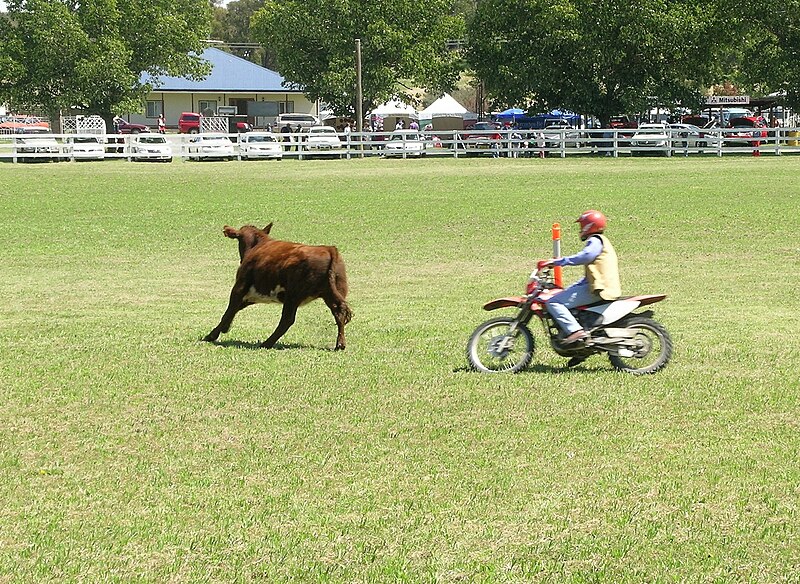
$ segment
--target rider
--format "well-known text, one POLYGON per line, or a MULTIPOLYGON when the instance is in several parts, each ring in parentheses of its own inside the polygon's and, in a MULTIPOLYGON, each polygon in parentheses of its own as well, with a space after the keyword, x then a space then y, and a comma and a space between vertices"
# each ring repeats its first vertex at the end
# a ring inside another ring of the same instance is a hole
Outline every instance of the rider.
POLYGON ((616 300, 621 294, 621 288, 618 267, 617 255, 610 241, 603 233, 607 224, 607 220, 603 213, 595 210, 587 210, 576 221, 580 227, 580 239, 586 242, 583 250, 572 256, 540 261, 540 267, 584 265, 585 269, 585 276, 570 286, 546 301, 547 310, 554 319, 564 335, 562 343, 568 345, 585 340, 588 336, 569 309, 605 300, 616 300))

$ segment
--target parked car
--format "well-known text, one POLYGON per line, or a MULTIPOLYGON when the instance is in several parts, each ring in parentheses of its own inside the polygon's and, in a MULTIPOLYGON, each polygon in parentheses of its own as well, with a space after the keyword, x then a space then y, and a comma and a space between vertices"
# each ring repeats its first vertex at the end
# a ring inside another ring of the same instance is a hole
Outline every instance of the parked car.
POLYGON ((391 133, 388 140, 384 146, 384 154, 386 157, 399 156, 411 156, 420 157, 425 155, 427 149, 434 145, 424 138, 426 137, 417 130, 396 130, 391 133))
POLYGON ((148 133, 151 131, 149 127, 143 124, 133 123, 125 121, 117 121, 116 126, 117 133, 124 134, 131 134, 148 133))
POLYGON ((208 160, 212 159, 225 160, 232 160, 235 156, 233 144, 229 138, 222 134, 199 134, 195 137, 190 139, 188 151, 190 160, 208 160))
POLYGON ((544 128, 543 132, 546 148, 556 148, 560 147, 563 138, 565 148, 580 148, 582 144, 581 139, 581 132, 573 127, 565 120, 563 121, 555 121, 544 128))
POLYGON ((673 148, 681 148, 693 150, 701 150, 705 148, 710 148, 714 149, 718 147, 720 142, 720 138, 718 134, 713 132, 711 128, 705 129, 689 123, 674 123, 668 125, 672 139, 673 148))
POLYGON ((135 161, 152 161, 171 162, 173 158, 173 153, 172 148, 163 135, 159 134, 152 134, 144 136, 136 136, 131 139, 130 146, 131 158, 135 161))
POLYGON ((332 154, 341 156, 343 145, 334 127, 324 126, 313 126, 308 129, 307 136, 303 136, 303 149, 307 155, 314 154, 332 154))
POLYGON ((321 125, 320 120, 315 116, 311 114, 301 113, 284 113, 276 116, 274 128, 278 130, 282 128, 288 123, 292 131, 296 130, 298 126, 302 129, 307 129, 321 125))
POLYGON ((50 126, 48 122, 37 117, 33 116, 16 116, 10 115, 0 117, 0 134, 27 133, 36 133, 37 131, 50 132, 50 126), (32 129, 33 132, 27 131, 32 129))
POLYGON ((255 159, 260 158, 275 159, 282 160, 282 146, 278 138, 272 132, 252 132, 239 137, 239 150, 240 154, 243 159, 255 159))
POLYGON ((92 135, 78 135, 74 136, 68 136, 65 141, 67 145, 66 151, 76 160, 102 160, 105 156, 105 147, 104 143, 100 137, 92 135))
POLYGON ((20 161, 51 161, 58 162, 61 151, 61 146, 57 141, 54 136, 50 134, 34 133, 26 133, 15 138, 16 151, 20 161))
MULTIPOLYGON (((188 134, 195 134, 200 133, 202 114, 191 112, 184 112, 179 116, 178 123, 178 129, 179 133, 188 134)), ((218 117, 227 118, 227 131, 232 134, 235 133, 249 132, 252 128, 247 120, 247 116, 241 115, 227 115, 218 117)), ((217 131, 222 131, 222 128, 213 128, 217 131)))
POLYGON ((630 145, 633 150, 634 155, 638 153, 656 152, 668 156, 670 152, 670 138, 666 125, 659 123, 642 123, 630 139, 630 145))
POLYGON ((734 131, 725 131, 724 136, 724 142, 729 145, 736 146, 744 146, 742 145, 756 146, 762 141, 766 140, 768 133, 766 128, 768 127, 766 120, 762 116, 731 117, 728 127, 734 131))
POLYGON ((499 149, 502 138, 498 130, 498 125, 492 122, 477 122, 461 134, 461 142, 464 148, 469 151, 477 151, 490 152, 499 149))
POLYGON ((192 112, 182 112, 178 121, 178 127, 179 133, 183 133, 194 134, 199 133, 201 114, 192 112))

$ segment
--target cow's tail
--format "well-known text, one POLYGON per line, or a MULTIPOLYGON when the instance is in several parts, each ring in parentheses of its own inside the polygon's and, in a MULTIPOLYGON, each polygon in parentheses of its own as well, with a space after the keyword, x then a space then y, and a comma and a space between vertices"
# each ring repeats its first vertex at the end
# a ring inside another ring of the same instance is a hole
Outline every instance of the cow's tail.
POLYGON ((348 285, 344 263, 340 256, 336 247, 332 247, 330 262, 328 270, 328 276, 330 288, 338 307, 339 314, 344 324, 348 323, 352 319, 353 313, 347 302, 345 297, 348 291, 348 285))

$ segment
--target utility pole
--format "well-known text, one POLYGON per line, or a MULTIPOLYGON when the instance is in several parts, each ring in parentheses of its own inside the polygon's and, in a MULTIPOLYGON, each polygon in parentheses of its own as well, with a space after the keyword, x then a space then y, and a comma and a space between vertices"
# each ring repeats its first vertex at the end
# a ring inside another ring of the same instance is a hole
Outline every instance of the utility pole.
POLYGON ((359 133, 363 132, 363 94, 362 87, 361 64, 361 43, 360 38, 355 39, 356 53, 356 106, 357 126, 357 130, 359 133))

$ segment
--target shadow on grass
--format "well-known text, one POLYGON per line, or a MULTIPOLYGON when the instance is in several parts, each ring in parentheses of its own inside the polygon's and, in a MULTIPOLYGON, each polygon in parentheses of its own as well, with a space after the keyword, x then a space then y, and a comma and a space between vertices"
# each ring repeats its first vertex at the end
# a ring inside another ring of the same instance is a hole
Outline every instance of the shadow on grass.
MULTIPOLYGON (((254 342, 234 340, 224 340, 222 341, 215 341, 208 343, 213 345, 228 348, 234 348, 254 350, 272 351, 276 350, 307 349, 313 349, 323 351, 331 351, 334 349, 306 345, 297 343, 284 343, 278 342, 270 349, 265 349, 260 342, 254 342)), ((201 339, 200 342, 209 342, 201 339)))
MULTIPOLYGON (((597 369, 593 367, 587 367, 582 364, 572 367, 567 367, 566 362, 560 366, 556 366, 544 364, 536 364, 530 365, 521 371, 517 372, 516 375, 531 374, 541 374, 543 373, 556 374, 568 372, 591 373, 596 373, 597 369)), ((452 370, 453 373, 469 373, 482 374, 482 373, 468 366, 462 366, 452 370)))

